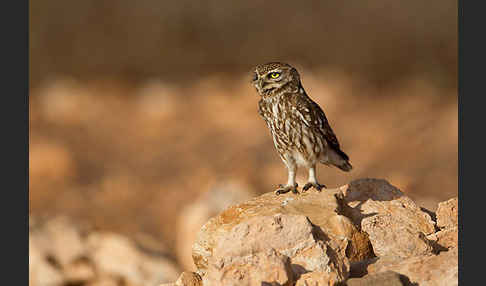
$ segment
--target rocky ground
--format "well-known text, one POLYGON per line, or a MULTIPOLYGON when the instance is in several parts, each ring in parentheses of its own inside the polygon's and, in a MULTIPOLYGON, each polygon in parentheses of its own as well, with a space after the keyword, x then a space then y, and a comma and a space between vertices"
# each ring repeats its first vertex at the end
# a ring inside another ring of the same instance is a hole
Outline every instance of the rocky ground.
POLYGON ((137 242, 119 234, 94 229, 88 226, 76 225, 69 219, 65 217, 58 217, 45 221, 39 221, 31 217, 29 224, 29 286, 82 285, 98 286, 135 285, 156 285, 161 282, 176 279, 180 269, 174 261, 169 258, 161 243, 151 243, 150 238, 140 238, 137 242))
POLYGON ((195 272, 183 272, 175 283, 163 285, 303 285, 347 285, 351 286, 364 285, 382 286, 387 285, 458 285, 458 202, 456 198, 440 203, 435 212, 420 207, 398 189, 384 180, 374 179, 359 179, 341 187, 320 192, 313 190, 297 196, 290 193, 278 196, 268 193, 229 207, 205 223, 200 230, 192 247, 192 257, 196 268, 195 272))
POLYGON ((84 225, 74 226, 73 222, 63 217, 42 221, 31 218, 29 245, 30 286, 57 285, 101 285, 148 286, 273 285, 319 286, 324 285, 374 285, 378 286, 393 285, 458 285, 458 200, 454 198, 440 203, 435 211, 423 209, 396 187, 382 179, 358 179, 338 188, 322 191, 310 190, 299 195, 290 193, 277 196, 272 192, 252 197, 238 196, 238 186, 234 185, 234 192, 214 193, 208 197, 212 207, 203 207, 201 201, 186 211, 185 227, 178 230, 181 240, 177 251, 183 267, 179 268, 162 243, 147 236, 133 240, 118 234, 97 230, 84 225), (191 259, 185 249, 184 244, 192 245, 191 259), (183 234, 193 233, 190 228, 199 228, 195 237, 183 234), (233 203, 228 207, 218 207, 224 201, 233 203), (189 268, 193 271, 181 271, 189 268), (200 222, 205 217, 209 220, 200 222))

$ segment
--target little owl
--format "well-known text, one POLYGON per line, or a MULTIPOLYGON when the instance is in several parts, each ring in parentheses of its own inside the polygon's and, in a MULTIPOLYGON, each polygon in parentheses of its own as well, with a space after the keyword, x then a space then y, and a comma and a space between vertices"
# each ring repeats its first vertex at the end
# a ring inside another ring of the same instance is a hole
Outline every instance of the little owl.
POLYGON ((335 134, 331 128, 323 111, 306 93, 301 83, 299 74, 296 69, 285 63, 273 62, 257 66, 252 81, 261 98, 259 102, 259 113, 263 118, 271 132, 274 144, 280 156, 288 170, 288 180, 286 185, 282 185, 275 191, 276 195, 289 192, 298 193, 297 189, 298 185, 295 180, 296 172, 298 166, 306 167, 309 171, 308 181, 303 188, 304 192, 312 187, 319 191, 326 187, 318 182, 316 176, 316 163, 335 166, 342 170, 347 172, 351 170, 352 166, 349 162, 349 158, 341 149, 335 134))

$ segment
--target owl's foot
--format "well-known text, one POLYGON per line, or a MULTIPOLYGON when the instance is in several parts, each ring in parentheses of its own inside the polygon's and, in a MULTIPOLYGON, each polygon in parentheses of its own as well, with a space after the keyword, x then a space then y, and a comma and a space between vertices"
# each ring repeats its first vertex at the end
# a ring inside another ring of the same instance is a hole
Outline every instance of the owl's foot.
POLYGON ((297 194, 299 193, 297 189, 298 185, 299 184, 291 185, 286 185, 278 184, 279 188, 275 191, 275 194, 278 195, 286 193, 290 191, 291 191, 295 194, 297 194))
POLYGON ((326 188, 326 186, 322 184, 320 184, 316 182, 308 182, 303 188, 303 192, 304 192, 311 188, 312 187, 316 189, 316 190, 320 192, 323 189, 321 188, 326 188))

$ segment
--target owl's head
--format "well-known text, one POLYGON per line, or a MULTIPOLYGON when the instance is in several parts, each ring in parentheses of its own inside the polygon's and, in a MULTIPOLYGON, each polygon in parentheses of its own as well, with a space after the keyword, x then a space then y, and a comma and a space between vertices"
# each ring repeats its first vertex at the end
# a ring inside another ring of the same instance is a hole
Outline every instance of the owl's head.
POLYGON ((297 89, 300 85, 300 77, 296 69, 288 64, 284 63, 277 62, 265 63, 267 64, 258 65, 255 69, 252 82, 256 89, 260 95, 271 95, 275 94, 280 91, 285 90, 290 90, 297 89))

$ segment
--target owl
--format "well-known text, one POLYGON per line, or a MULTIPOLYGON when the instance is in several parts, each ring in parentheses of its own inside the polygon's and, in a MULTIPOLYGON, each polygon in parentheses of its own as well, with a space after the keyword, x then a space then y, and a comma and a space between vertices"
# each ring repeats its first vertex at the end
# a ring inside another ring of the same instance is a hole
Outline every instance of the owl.
POLYGON ((285 185, 281 184, 275 192, 277 195, 289 192, 298 193, 297 186, 295 179, 298 166, 308 168, 308 181, 302 189, 303 193, 312 187, 319 191, 326 186, 318 182, 316 176, 316 164, 320 163, 330 166, 334 166, 348 173, 352 168, 348 156, 342 151, 337 138, 330 126, 328 121, 322 109, 306 93, 302 85, 299 74, 295 68, 285 63, 274 62, 256 66, 253 76, 252 83, 261 97, 258 103, 258 110, 260 115, 264 120, 271 133, 275 147, 280 157, 288 169, 288 180, 285 185))

